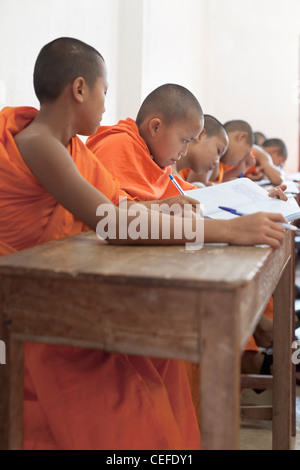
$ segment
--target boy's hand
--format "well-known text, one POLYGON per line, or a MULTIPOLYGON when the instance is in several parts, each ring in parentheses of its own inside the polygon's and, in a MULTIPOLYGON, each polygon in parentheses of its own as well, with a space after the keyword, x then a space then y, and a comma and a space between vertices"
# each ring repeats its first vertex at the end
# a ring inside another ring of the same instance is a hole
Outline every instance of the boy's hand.
POLYGON ((199 213, 199 210, 200 202, 197 200, 184 195, 180 195, 176 196, 159 201, 155 201, 157 202, 155 203, 166 204, 170 207, 175 204, 179 206, 180 206, 181 209, 185 207, 188 208, 189 205, 191 210, 191 211, 199 213))
POLYGON ((274 248, 279 247, 283 240, 286 229, 279 223, 288 223, 281 214, 259 212, 254 214, 243 216, 228 220, 230 227, 232 239, 231 243, 238 245, 256 245, 267 244, 274 248))
POLYGON ((287 186, 285 185, 281 185, 274 188, 268 190, 269 196, 272 197, 277 198, 281 200, 286 201, 288 200, 288 198, 284 192, 287 188, 287 186))

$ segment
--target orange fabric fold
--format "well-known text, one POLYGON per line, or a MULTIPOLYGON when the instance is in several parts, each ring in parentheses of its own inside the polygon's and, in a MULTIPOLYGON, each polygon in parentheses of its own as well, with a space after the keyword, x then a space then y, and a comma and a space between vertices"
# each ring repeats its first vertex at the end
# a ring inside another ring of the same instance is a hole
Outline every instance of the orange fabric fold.
POLYGON ((0 256, 3 256, 14 252, 17 251, 5 243, 0 241, 0 256))
POLYGON ((185 168, 181 170, 180 169, 179 174, 184 181, 187 181, 187 179, 190 173, 190 168, 185 168))
MULTIPOLYGON (((171 166, 161 169, 153 160, 145 141, 139 134, 138 128, 134 120, 128 118, 121 121, 115 126, 103 126, 99 127, 96 133, 88 138, 86 144, 91 151, 95 154, 113 176, 117 177, 123 190, 138 200, 159 200, 179 195, 178 191, 168 176, 172 171, 171 166)), ((195 189, 194 185, 183 181, 175 175, 173 175, 183 190, 188 190, 195 189)))
POLYGON ((224 175, 225 169, 225 165, 221 162, 219 162, 219 168, 218 177, 215 182, 217 184, 218 184, 222 183, 224 175))
MULTIPOLYGON (((159 450, 184 449, 198 449, 200 438, 184 363, 180 361, 149 358, 110 353, 98 350, 27 343, 25 348, 24 449, 64 449, 68 450, 85 449, 126 450, 155 449, 159 450)), ((36 116, 37 109, 25 108, 6 108, 0 112, 0 238, 3 242, 1 252, 18 250, 79 232, 87 228, 62 207, 54 199, 39 183, 25 164, 14 142, 14 136, 36 116)), ((130 197, 120 189, 119 184, 76 136, 72 141, 72 158, 81 174, 92 184, 99 189, 116 205, 120 198, 130 197)))

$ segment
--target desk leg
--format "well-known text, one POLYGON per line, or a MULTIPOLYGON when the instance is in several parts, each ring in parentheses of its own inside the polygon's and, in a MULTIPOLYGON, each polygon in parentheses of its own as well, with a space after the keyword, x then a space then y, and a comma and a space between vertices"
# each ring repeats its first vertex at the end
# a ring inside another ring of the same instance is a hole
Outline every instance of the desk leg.
POLYGON ((23 447, 23 413, 24 391, 24 343, 20 341, 11 341, 10 346, 10 387, 9 420, 10 424, 9 429, 9 450, 21 450, 23 447))
POLYGON ((0 279, 0 338, 5 344, 5 364, 0 364, 0 450, 15 450, 22 449, 23 409, 24 384, 23 380, 24 358, 24 343, 17 341, 12 341, 9 329, 11 322, 6 314, 5 299, 6 295, 5 288, 6 282, 0 279))
POLYGON ((3 278, 0 278, 0 328, 1 352, 0 377, 0 450, 8 450, 9 446, 9 411, 8 413, 9 405, 9 393, 10 389, 9 384, 9 362, 8 358, 9 352, 9 332, 8 330, 4 312, 3 291, 3 278))
POLYGON ((210 292, 203 292, 199 298, 200 344, 200 426, 202 450, 239 450, 240 416, 240 349, 239 338, 240 332, 238 316, 235 305, 237 305, 235 294, 224 292, 214 292, 213 299, 210 292))
POLYGON ((293 309, 292 303, 294 286, 292 269, 293 265, 291 258, 285 267, 284 271, 274 293, 273 347, 273 450, 289 450, 291 446, 292 422, 292 351, 291 347, 293 339, 292 321, 293 309))

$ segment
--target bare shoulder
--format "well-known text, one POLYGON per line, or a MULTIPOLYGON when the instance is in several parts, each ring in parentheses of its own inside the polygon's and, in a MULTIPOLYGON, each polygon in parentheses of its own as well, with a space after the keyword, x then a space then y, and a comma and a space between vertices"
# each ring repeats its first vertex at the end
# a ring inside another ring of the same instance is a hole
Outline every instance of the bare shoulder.
POLYGON ((20 152, 22 157, 27 164, 33 163, 37 160, 45 160, 48 158, 54 158, 57 156, 62 158, 69 155, 66 149, 58 139, 51 135, 47 133, 42 133, 38 132, 34 129, 25 129, 17 134, 14 139, 17 146, 20 152))
POLYGON ((271 162, 271 157, 265 150, 260 147, 256 145, 254 145, 252 150, 258 162, 263 161, 267 161, 271 162))
POLYGON ((32 126, 28 126, 15 137, 15 142, 24 161, 32 173, 39 181, 52 195, 56 196, 58 186, 69 187, 77 183, 73 182, 78 180, 80 174, 66 147, 61 142, 61 141, 49 132, 41 131, 38 127, 32 126))

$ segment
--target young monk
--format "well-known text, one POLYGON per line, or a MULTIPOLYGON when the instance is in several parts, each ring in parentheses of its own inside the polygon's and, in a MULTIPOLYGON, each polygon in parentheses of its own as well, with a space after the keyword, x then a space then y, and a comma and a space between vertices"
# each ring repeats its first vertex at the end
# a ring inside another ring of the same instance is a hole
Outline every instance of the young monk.
MULTIPOLYGON (((36 62, 34 73, 35 90, 40 103, 40 111, 30 108, 5 108, 0 114, 0 239, 11 249, 18 250, 79 232, 88 228, 95 230, 101 217, 95 215, 99 204, 118 204, 120 199, 131 199, 75 134, 87 135, 95 132, 104 111, 107 82, 106 66, 101 55, 87 44, 72 38, 59 38, 42 48, 36 62)), ((24 449, 199 449, 199 432, 184 364, 179 361, 162 360, 109 353, 105 351, 35 344, 28 343, 25 352, 24 449)), ((277 223, 285 221, 281 215, 256 214, 231 221, 214 221, 206 225, 206 240, 245 244, 267 243, 274 247, 279 246, 283 238, 283 227, 277 223)), ((186 140, 195 138, 202 130, 202 115, 199 107, 194 107, 189 125, 169 137, 177 149, 187 145, 186 140)), ((151 240, 149 228, 149 240, 107 240, 112 243, 186 243, 185 239, 151 240)), ((182 219, 160 214, 160 223, 182 224, 182 219)), ((151 228, 150 212, 145 208, 142 214, 151 228)), ((117 213, 123 210, 121 202, 115 209, 117 213)))
POLYGON ((202 132, 190 145, 186 156, 180 160, 177 161, 176 168, 177 171, 183 180, 197 185, 198 182, 202 183, 206 186, 210 185, 209 179, 214 169, 218 164, 221 158, 227 149, 229 141, 227 132, 223 125, 214 117, 210 115, 204 115, 204 128, 202 132))
POLYGON ((259 131, 255 131, 254 134, 254 144, 260 146, 263 144, 266 139, 266 135, 259 131))
POLYGON ((255 161, 251 153, 254 142, 254 135, 251 126, 246 121, 240 120, 233 120, 223 124, 227 132, 229 141, 226 152, 225 152, 220 161, 219 167, 215 170, 211 176, 211 181, 219 183, 228 181, 245 175, 245 174, 250 167, 254 165, 255 161))
MULTIPOLYGON (((248 169, 245 175, 250 179, 254 181, 259 181, 263 178, 266 178, 275 186, 279 185, 283 182, 284 178, 283 174, 279 165, 275 165, 271 155, 266 149, 266 147, 262 146, 253 145, 251 153, 255 160, 255 165, 248 169)), ((274 158, 276 162, 282 161, 280 156, 278 158, 278 148, 274 149, 274 158)))
POLYGON ((270 139, 266 139, 262 145, 263 150, 265 150, 271 157, 274 165, 281 168, 285 163, 288 157, 288 153, 286 145, 282 139, 276 138, 272 138, 270 139))

